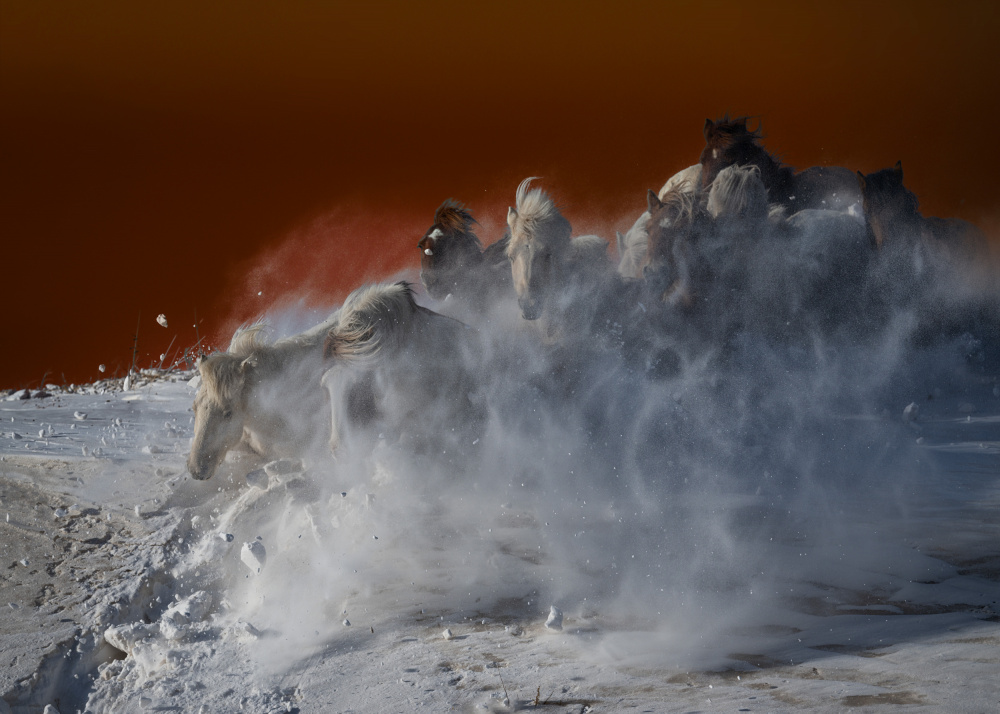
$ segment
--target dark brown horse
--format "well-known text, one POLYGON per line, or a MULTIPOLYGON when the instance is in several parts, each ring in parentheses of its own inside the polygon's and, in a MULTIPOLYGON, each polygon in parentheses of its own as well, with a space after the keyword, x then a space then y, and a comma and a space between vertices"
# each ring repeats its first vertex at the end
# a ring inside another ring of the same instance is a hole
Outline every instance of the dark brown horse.
POLYGON ((478 310, 486 307, 488 301, 499 294, 511 293, 509 267, 505 253, 507 236, 483 250, 475 229, 478 224, 468 209, 461 203, 448 198, 435 212, 434 222, 417 244, 421 254, 421 281, 431 297, 442 301, 450 295, 466 305, 478 310))
POLYGON ((897 162, 894 166, 867 175, 857 171, 857 179, 863 198, 863 208, 870 239, 875 247, 880 248, 895 241, 920 242, 930 249, 941 253, 943 257, 971 260, 987 253, 986 237, 973 225, 959 219, 945 219, 934 217, 925 217, 920 214, 916 195, 904 186, 901 162, 897 162))
POLYGON ((785 206, 790 214, 808 208, 848 211, 861 200, 854 174, 848 169, 840 167, 812 167, 796 173, 792 167, 783 164, 764 149, 760 142, 762 136, 759 125, 756 129, 747 128, 748 117, 738 117, 731 120, 727 116, 717 121, 706 119, 704 130, 706 144, 700 159, 702 167, 701 182, 704 189, 708 188, 722 169, 735 165, 755 165, 768 192, 770 202, 785 206))
POLYGON ((982 339, 995 354, 999 346, 993 335, 1000 334, 1000 272, 990 254, 987 239, 979 229, 966 221, 921 216, 916 195, 904 186, 901 161, 893 166, 870 174, 856 173, 863 196, 864 212, 869 241, 876 248, 877 258, 869 287, 871 309, 890 316, 904 307, 917 316, 913 338, 916 343, 925 344, 967 333, 982 339))

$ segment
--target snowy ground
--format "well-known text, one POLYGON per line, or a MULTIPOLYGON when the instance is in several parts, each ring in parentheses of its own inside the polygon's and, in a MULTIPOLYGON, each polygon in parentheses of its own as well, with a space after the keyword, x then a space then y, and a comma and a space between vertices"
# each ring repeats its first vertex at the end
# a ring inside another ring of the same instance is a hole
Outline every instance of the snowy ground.
MULTIPOLYGON (((367 478, 346 478, 337 464, 320 462, 249 485, 244 476, 260 464, 232 458, 212 480, 198 483, 185 474, 194 390, 187 374, 151 378, 125 393, 111 381, 74 391, 0 402, 0 714, 56 711, 300 712, 515 711, 589 712, 792 711, 996 711, 1000 706, 1000 399, 995 378, 973 380, 974 392, 936 394, 907 425, 900 409, 874 418, 890 424, 919 478, 906 482, 905 508, 858 518, 823 543, 808 529, 760 527, 772 512, 746 495, 713 501, 711 512, 758 513, 746 550, 734 550, 731 559, 753 554, 776 566, 758 579, 728 573, 655 601, 638 585, 631 600, 615 583, 616 558, 593 567, 568 555, 575 537, 595 557, 620 516, 613 506, 592 511, 599 522, 564 538, 547 535, 546 511, 531 498, 485 496, 478 482, 437 490, 401 480, 391 452, 366 462, 367 478), (545 626, 553 604, 563 611, 562 629, 545 626)), ((665 557, 681 571, 685 554, 665 557)))

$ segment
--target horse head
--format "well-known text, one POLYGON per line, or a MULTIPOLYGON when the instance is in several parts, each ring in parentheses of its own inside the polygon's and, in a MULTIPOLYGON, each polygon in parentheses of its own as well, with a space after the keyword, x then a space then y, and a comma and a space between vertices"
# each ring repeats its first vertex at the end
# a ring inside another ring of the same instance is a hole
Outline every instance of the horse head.
POLYGON ((248 413, 247 398, 251 376, 256 364, 253 357, 240 357, 227 353, 219 353, 202 360, 198 365, 202 382, 194 401, 194 434, 187 464, 188 471, 196 480, 207 480, 212 476, 228 451, 239 443, 243 436, 244 424, 248 413))
POLYGON ((760 143, 762 135, 759 125, 756 129, 747 128, 748 117, 739 117, 731 120, 726 116, 715 122, 707 118, 703 129, 706 143, 700 157, 702 167, 701 188, 708 189, 721 170, 732 165, 754 165, 760 170, 763 183, 774 200, 784 200, 789 192, 789 184, 792 180, 793 173, 790 167, 784 166, 766 151, 760 143))
POLYGON ((894 167, 883 169, 867 175, 857 172, 859 186, 862 194, 862 206, 870 238, 875 247, 881 247, 891 235, 907 228, 919 217, 917 197, 903 185, 903 172, 900 161, 894 167))
POLYGON ((468 272, 482 262, 482 248, 473 228, 477 223, 470 213, 461 203, 448 199, 436 211, 433 224, 425 233, 418 243, 421 254, 421 280, 430 295, 436 299, 444 299, 468 272))
POLYGON ((641 265, 641 273, 648 289, 664 303, 689 305, 691 298, 691 288, 690 282, 695 241, 700 223, 698 209, 692 196, 687 192, 675 190, 670 191, 661 199, 650 189, 647 198, 650 216, 647 251, 641 265))
POLYGON ((524 180, 517 189, 516 206, 508 209, 507 221, 510 231, 510 238, 506 252, 510 261, 512 278, 523 318, 529 320, 537 320, 544 312, 548 301, 561 282, 563 263, 570 240, 571 229, 569 223, 559 212, 552 200, 540 189, 528 189, 533 177, 524 180))

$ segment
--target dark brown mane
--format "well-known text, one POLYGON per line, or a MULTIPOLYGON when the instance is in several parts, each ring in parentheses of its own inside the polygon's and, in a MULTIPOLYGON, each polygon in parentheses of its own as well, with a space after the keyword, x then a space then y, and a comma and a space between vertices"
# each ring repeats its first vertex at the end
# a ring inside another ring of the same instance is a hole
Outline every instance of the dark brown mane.
POLYGON ((434 221, 434 226, 440 227, 446 234, 466 236, 470 242, 474 241, 475 245, 481 249, 481 244, 474 228, 478 223, 473 217, 470 211, 461 203, 452 199, 446 199, 435 212, 434 221))
POLYGON ((705 129, 707 142, 719 148, 728 147, 738 142, 744 142, 755 143, 760 141, 763 137, 759 120, 757 128, 752 130, 748 126, 748 121, 754 117, 744 116, 730 119, 727 114, 713 123, 707 120, 705 129))
POLYGON ((702 188, 707 189, 721 170, 732 165, 752 165, 757 167, 772 202, 787 204, 794 192, 791 188, 793 180, 793 169, 782 164, 780 159, 770 154, 760 143, 763 137, 760 122, 755 129, 750 129, 747 124, 752 117, 743 116, 731 119, 726 115, 717 121, 706 119, 704 130, 706 144, 699 159, 702 165, 702 188))

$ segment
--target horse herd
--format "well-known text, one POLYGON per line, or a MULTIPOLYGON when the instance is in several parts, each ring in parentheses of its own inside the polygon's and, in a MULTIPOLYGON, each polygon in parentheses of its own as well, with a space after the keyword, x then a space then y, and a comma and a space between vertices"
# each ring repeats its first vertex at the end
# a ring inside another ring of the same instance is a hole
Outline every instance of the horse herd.
POLYGON ((968 330, 1000 330, 995 294, 984 302, 960 290, 960 278, 984 262, 989 250, 983 234, 966 222, 922 217, 914 194, 904 187, 901 164, 867 175, 839 167, 814 167, 796 173, 769 154, 745 117, 706 122, 700 162, 674 175, 658 192, 648 191, 646 210, 625 235, 617 234, 618 265, 607 260, 607 241, 597 236, 576 236, 553 200, 528 177, 517 188, 504 236, 483 249, 471 211, 449 199, 435 212, 434 223, 419 240, 421 283, 444 315, 418 305, 407 283, 368 285, 354 291, 336 313, 305 333, 268 343, 259 323, 238 329, 227 351, 205 357, 199 365, 201 385, 194 401, 195 427, 187 469, 195 479, 210 479, 228 451, 241 444, 262 455, 297 454, 326 434, 335 454, 347 443, 369 445, 388 434, 414 448, 447 451, 477 438, 492 409, 481 387, 482 333, 500 305, 517 305, 525 328, 557 363, 594 353, 650 380, 667 380, 707 357, 724 364, 734 345, 746 340, 802 346, 820 340, 861 341, 874 339, 902 313, 908 315, 909 334, 917 342, 968 330))

